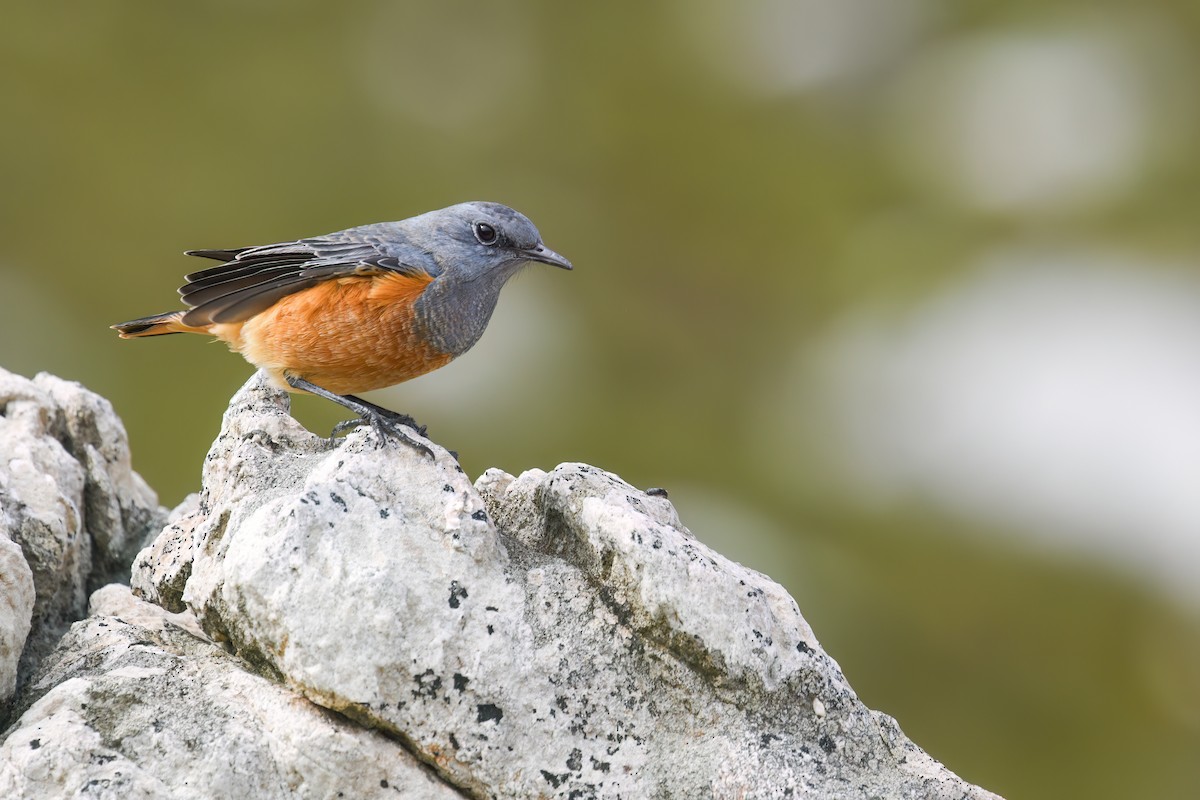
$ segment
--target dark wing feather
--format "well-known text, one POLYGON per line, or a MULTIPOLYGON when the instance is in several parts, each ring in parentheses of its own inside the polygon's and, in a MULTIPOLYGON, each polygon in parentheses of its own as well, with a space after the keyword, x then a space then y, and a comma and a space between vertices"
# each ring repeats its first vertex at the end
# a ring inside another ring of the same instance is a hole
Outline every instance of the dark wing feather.
POLYGON ((221 260, 222 264, 189 274, 179 292, 184 303, 192 308, 183 315, 184 324, 196 326, 243 321, 269 308, 284 297, 327 280, 356 275, 367 275, 390 271, 405 274, 437 275, 440 271, 427 253, 386 238, 374 229, 382 226, 368 226, 327 236, 265 246, 222 250, 194 250, 188 254, 221 260))
POLYGON ((181 298, 185 304, 194 308, 246 289, 265 286, 273 281, 284 279, 304 272, 303 268, 295 263, 281 266, 250 268, 246 271, 233 269, 228 276, 214 276, 205 281, 189 283, 180 289, 181 298))
POLYGON ((244 321, 269 308, 285 296, 313 286, 326 278, 321 276, 307 276, 302 273, 294 273, 289 276, 275 279, 270 282, 232 292, 189 311, 182 318, 184 324, 201 326, 206 324, 244 321))
POLYGON ((186 255, 201 257, 226 262, 233 260, 238 254, 252 248, 234 248, 232 249, 202 249, 185 251, 186 255))

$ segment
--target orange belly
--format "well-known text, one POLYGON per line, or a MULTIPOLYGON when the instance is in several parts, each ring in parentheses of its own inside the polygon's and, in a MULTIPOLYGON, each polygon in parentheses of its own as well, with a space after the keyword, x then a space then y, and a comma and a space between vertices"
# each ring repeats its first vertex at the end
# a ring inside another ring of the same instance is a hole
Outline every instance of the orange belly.
POLYGON ((269 309, 241 323, 214 324, 207 329, 254 365, 268 372, 280 387, 291 390, 284 380, 285 373, 300 377, 337 394, 357 393, 387 387, 421 375, 447 364, 454 356, 438 351, 419 339, 415 330, 413 304, 432 280, 390 273, 380 276, 347 277, 324 283, 285 297, 269 309))

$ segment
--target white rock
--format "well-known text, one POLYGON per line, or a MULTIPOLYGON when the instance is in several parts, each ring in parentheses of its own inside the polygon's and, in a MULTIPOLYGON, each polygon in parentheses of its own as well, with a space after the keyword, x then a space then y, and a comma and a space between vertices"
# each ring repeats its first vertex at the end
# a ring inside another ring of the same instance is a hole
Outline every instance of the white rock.
POLYGON ((31 381, 0 369, 0 541, 12 541, 20 550, 5 549, 13 565, 2 573, 0 607, 11 606, 14 616, 0 621, 0 721, 5 717, 6 702, 13 686, 22 682, 70 624, 84 615, 89 588, 127 576, 130 560, 147 536, 161 528, 165 515, 146 483, 131 469, 128 442, 123 426, 108 401, 76 384, 43 373, 31 381), (24 605, 22 575, 31 575, 36 600, 28 619, 21 624, 24 605), (14 650, 20 658, 14 685, 7 676, 7 665, 14 650))
MULTIPOLYGON (((19 546, 15 544, 4 534, 0 533, 0 705, 8 700, 16 688, 19 660, 31 626, 31 619, 35 601, 33 576, 19 546)), ((0 506, 0 516, 4 515, 4 509, 0 506)))
POLYGON ((316 707, 276 684, 251 673, 221 649, 187 631, 196 624, 130 597, 128 587, 113 585, 93 595, 93 616, 73 626, 53 655, 45 659, 39 679, 26 692, 23 714, 0 746, 0 797, 31 799, 72 797, 169 800, 192 800, 296 797, 311 798, 407 798, 411 800, 444 800, 460 797, 405 751, 401 744, 316 707))
POLYGON ((395 442, 379 448, 372 430, 357 430, 338 445, 308 434, 286 414, 286 398, 256 377, 236 395, 205 465, 204 491, 192 512, 175 521, 135 562, 134 588, 174 609, 190 607, 209 636, 228 645, 249 664, 334 711, 406 743, 448 783, 472 795, 504 797, 774 797, 994 798, 959 779, 906 739, 893 720, 863 707, 784 590, 766 577, 723 558, 693 538, 665 498, 648 496, 604 471, 576 463, 514 477, 492 470, 474 488, 449 454, 434 445, 435 459, 395 442))

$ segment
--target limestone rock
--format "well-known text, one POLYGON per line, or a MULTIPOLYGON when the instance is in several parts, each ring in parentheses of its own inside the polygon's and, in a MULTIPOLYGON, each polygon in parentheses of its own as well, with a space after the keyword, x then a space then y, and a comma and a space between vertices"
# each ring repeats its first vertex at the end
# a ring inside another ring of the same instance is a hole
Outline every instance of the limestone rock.
POLYGON ((204 638, 190 614, 173 615, 156 606, 133 599, 127 586, 111 585, 93 595, 93 616, 72 626, 23 697, 22 716, 0 745, 0 797, 32 800, 69 797, 108 799, 196 800, 298 797, 309 798, 407 798, 411 800, 445 800, 460 797, 393 741, 306 702, 279 685, 246 671, 237 660, 204 638))
POLYGON ((286 398, 256 377, 236 395, 205 465, 203 494, 135 560, 134 589, 173 610, 190 609, 206 633, 250 665, 327 708, 396 740, 465 794, 481 797, 691 797, 988 798, 994 795, 965 783, 916 747, 891 719, 864 707, 781 586, 705 547, 685 529, 667 499, 644 494, 611 474, 577 463, 515 477, 489 470, 474 487, 448 453, 433 445, 434 459, 396 442, 379 445, 372 430, 358 430, 336 444, 307 433, 286 414, 286 398))
MULTIPOLYGON (((0 584, 6 596, 0 606, 11 605, 15 614, 0 613, 0 677, 12 652, 21 653, 15 684, 0 678, 0 725, 10 689, 31 674, 39 658, 50 650, 69 624, 85 615, 88 591, 113 579, 127 579, 130 560, 148 537, 160 529, 166 514, 145 482, 131 468, 127 435, 108 401, 76 384, 43 373, 31 380, 0 370, 0 540, 17 544, 24 569, 14 561, 11 572, 6 567, 0 584), (30 575, 36 598, 29 617, 22 624, 21 575, 30 575)), ((4 545, 5 559, 17 558, 12 550, 4 545)))
MULTIPOLYGON (((12 542, 6 534, 0 533, 0 708, 13 693, 17 684, 18 665, 30 628, 35 599, 33 576, 19 546, 12 542)), ((0 518, 5 510, 0 506, 0 518)), ((4 715, 0 712, 0 725, 4 715)))

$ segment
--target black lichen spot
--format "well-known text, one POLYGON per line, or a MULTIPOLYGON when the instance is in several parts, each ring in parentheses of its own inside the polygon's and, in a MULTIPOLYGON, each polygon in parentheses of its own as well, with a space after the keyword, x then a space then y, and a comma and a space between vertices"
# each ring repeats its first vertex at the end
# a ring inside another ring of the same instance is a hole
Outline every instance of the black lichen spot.
POLYGON ((570 757, 565 762, 568 769, 573 772, 577 772, 581 770, 583 765, 583 758, 581 750, 576 748, 571 751, 570 757))
POLYGON ((453 676, 453 688, 461 694, 465 689, 469 681, 467 677, 459 673, 455 673, 453 676))
POLYGON ((344 499, 340 496, 334 492, 330 492, 330 497, 331 501, 338 505, 342 508, 343 512, 348 512, 348 507, 344 499))
POLYGON ((801 641, 796 646, 797 651, 802 654, 812 653, 811 649, 805 642, 801 641))
POLYGON ((456 750, 460 749, 460 744, 456 737, 454 733, 450 733, 448 736, 451 746, 456 750))
POLYGON ((499 611, 498 607, 492 606, 485 606, 485 610, 490 611, 499 611))
POLYGON ((447 483, 443 485, 442 490, 445 492, 453 492, 455 491, 453 486, 447 483))
POLYGON ((569 778, 569 774, 567 773, 557 775, 541 769, 541 774, 546 781, 554 788, 557 788, 569 778))
POLYGON ((390 516, 390 511, 386 508, 379 508, 379 514, 380 518, 385 519, 390 516))
POLYGON ((380 787, 383 788, 389 788, 389 784, 387 780, 385 779, 381 779, 380 782, 380 787))
POLYGON ((472 513, 471 518, 477 521, 487 521, 487 516, 486 511, 481 509, 472 513))
POLYGON ((646 495, 654 497, 668 498, 668 492, 665 488, 657 487, 653 487, 645 490, 646 495))
POLYGON ((818 740, 818 744, 825 753, 832 753, 836 748, 836 744, 832 738, 827 734, 823 734, 818 740))
POLYGON ((40 739, 32 739, 30 742, 30 748, 34 750, 41 748, 41 743, 40 739))
POLYGON ((414 698, 426 697, 431 698, 435 698, 441 689, 442 683, 441 678, 435 675, 432 669, 427 669, 422 673, 412 675, 417 688, 412 691, 414 698))
POLYGON ((503 711, 497 705, 490 704, 477 704, 477 722, 480 723, 491 721, 498 723, 503 718, 503 711))
POLYGON ((492 635, 494 632, 494 627, 490 624, 486 626, 486 627, 488 635, 492 635))
POLYGON ((451 582, 450 587, 449 608, 460 608, 461 600, 468 597, 468 592, 466 587, 461 586, 456 580, 451 582))

